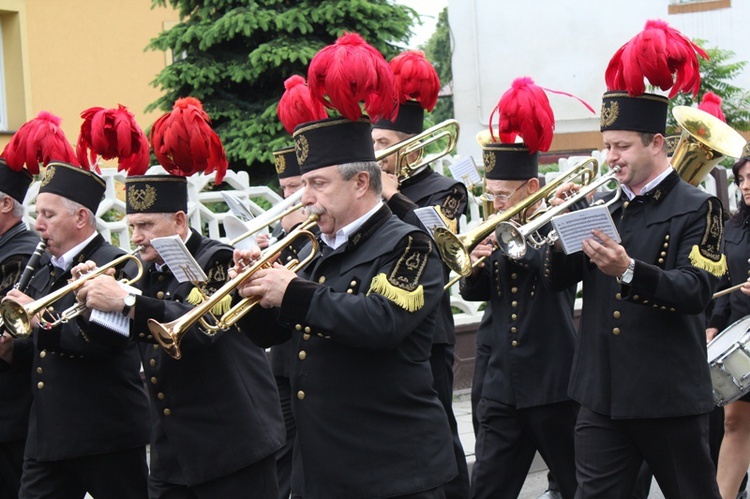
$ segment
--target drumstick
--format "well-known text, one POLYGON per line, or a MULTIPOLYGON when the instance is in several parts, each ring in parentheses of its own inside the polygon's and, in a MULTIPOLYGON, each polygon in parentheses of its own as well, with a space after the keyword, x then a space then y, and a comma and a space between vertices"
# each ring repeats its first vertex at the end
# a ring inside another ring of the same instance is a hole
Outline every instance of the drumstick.
POLYGON ((731 287, 715 293, 712 297, 712 299, 715 299, 740 289, 747 282, 742 282, 744 283, 741 283, 731 287))

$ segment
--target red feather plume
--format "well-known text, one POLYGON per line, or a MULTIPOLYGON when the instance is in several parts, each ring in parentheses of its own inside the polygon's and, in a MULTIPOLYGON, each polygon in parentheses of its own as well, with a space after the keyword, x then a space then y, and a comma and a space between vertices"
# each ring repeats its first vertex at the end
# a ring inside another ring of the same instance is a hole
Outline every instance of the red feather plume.
POLYGON ((99 156, 106 160, 118 158, 118 171, 126 170, 128 175, 141 175, 146 172, 150 159, 149 144, 144 132, 136 122, 134 116, 125 106, 118 104, 118 109, 107 109, 100 107, 94 107, 84 110, 81 114, 83 120, 76 149, 76 154, 81 165, 90 169, 91 165, 97 165, 99 156))
POLYGON ((403 103, 409 100, 418 101, 423 109, 430 111, 435 107, 440 89, 440 83, 438 75, 434 67, 425 57, 422 51, 405 51, 392 59, 389 64, 395 77, 397 95, 399 103, 403 103))
POLYGON ((726 123, 726 119, 721 107, 722 101, 721 97, 712 92, 707 92, 703 97, 701 102, 697 108, 706 112, 716 117, 722 121, 726 123))
POLYGON ((150 139, 157 161, 172 175, 189 176, 197 172, 211 173, 216 171, 216 184, 220 184, 224 177, 228 167, 228 163, 224 149, 220 139, 210 126, 210 119, 197 98, 187 97, 176 101, 171 112, 164 115, 155 122, 151 130, 150 139))
POLYGON ((296 127, 302 123, 321 120, 327 118, 328 116, 324 106, 319 100, 312 98, 310 91, 303 77, 298 75, 293 75, 284 82, 285 90, 278 104, 277 113, 280 120, 287 132, 291 135, 296 127))
POLYGON ((652 85, 664 91, 670 90, 669 99, 681 91, 697 94, 699 89, 701 77, 698 55, 708 60, 708 54, 701 48, 680 32, 661 20, 648 20, 643 31, 634 37, 620 48, 610 61, 605 74, 606 85, 609 90, 625 90, 632 96, 642 95, 646 90, 644 78, 652 85))
POLYGON ((553 138, 555 122, 554 115, 545 91, 534 83, 530 77, 522 77, 514 80, 510 89, 503 94, 497 106, 493 109, 490 119, 490 131, 494 141, 495 136, 492 126, 494 115, 498 113, 498 130, 501 143, 514 143, 517 136, 521 137, 525 145, 532 153, 549 150, 553 138))
POLYGON ((396 109, 396 96, 393 72, 380 52, 366 42, 359 34, 348 33, 343 35, 333 44, 323 48, 311 60, 308 70, 308 83, 311 94, 322 102, 328 108, 337 110, 341 115, 352 121, 359 119, 362 115, 359 101, 364 101, 364 109, 373 122, 381 118, 392 118, 396 109))
POLYGON ((9 168, 15 171, 20 171, 26 164, 26 169, 33 175, 39 174, 40 168, 40 163, 45 166, 52 161, 61 161, 75 166, 79 166, 75 153, 60 127, 61 118, 42 110, 37 117, 25 123, 13 136, 0 155, 6 162, 9 168))

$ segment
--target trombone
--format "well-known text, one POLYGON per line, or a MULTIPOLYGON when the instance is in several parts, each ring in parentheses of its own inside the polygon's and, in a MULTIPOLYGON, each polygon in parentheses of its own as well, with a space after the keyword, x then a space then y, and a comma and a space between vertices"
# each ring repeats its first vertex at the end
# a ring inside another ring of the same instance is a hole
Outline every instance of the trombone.
POLYGON ((233 279, 229 280, 219 289, 191 310, 175 320, 168 323, 161 323, 152 318, 148 319, 148 327, 153 336, 169 355, 178 361, 182 356, 180 346, 182 339, 189 329, 197 322, 210 334, 229 329, 242 317, 247 313, 260 301, 259 297, 252 296, 241 299, 238 303, 220 317, 216 317, 211 311, 215 306, 228 296, 243 282, 259 270, 271 268, 273 262, 286 247, 299 237, 308 237, 312 244, 312 251, 303 261, 293 260, 286 264, 286 268, 295 272, 309 263, 316 255, 318 251, 318 245, 316 237, 310 230, 318 221, 318 215, 314 214, 292 231, 283 239, 270 246, 262 253, 261 258, 252 265, 247 267, 233 279), (206 316, 211 318, 215 324, 209 323, 206 316))
POLYGON ((397 143, 389 147, 376 152, 375 161, 380 161, 389 156, 396 154, 395 162, 396 166, 395 172, 400 184, 409 178, 428 164, 447 155, 455 148, 459 133, 459 125, 456 119, 449 119, 431 127, 419 134, 397 143), (447 138, 447 145, 438 153, 425 157, 424 152, 425 147, 447 138), (409 158, 416 153, 415 158, 409 158))
POLYGON ((140 279, 143 274, 143 266, 141 262, 136 256, 143 248, 139 245, 136 249, 113 260, 102 267, 98 267, 74 280, 65 286, 51 293, 24 306, 14 298, 5 298, 0 304, 0 315, 7 331, 15 338, 24 338, 30 336, 32 332, 32 319, 38 315, 40 326, 45 329, 49 329, 69 321, 82 313, 86 308, 84 303, 77 303, 58 315, 54 315, 51 305, 70 293, 76 291, 87 281, 105 273, 110 269, 115 268, 128 260, 134 261, 138 268, 138 273, 133 279, 120 281, 127 285, 131 285, 140 279))
MULTIPOLYGON (((521 223, 525 223, 532 218, 528 212, 542 200, 551 198, 559 185, 573 180, 580 177, 582 185, 590 184, 598 172, 598 161, 593 158, 588 158, 548 184, 538 191, 525 198, 509 209, 504 211, 493 218, 487 220, 468 232, 457 235, 442 227, 436 227, 433 231, 434 240, 443 260, 448 267, 462 277, 470 276, 473 268, 480 262, 471 263, 470 253, 479 243, 487 238, 498 226, 515 218, 519 219, 521 223)), ((445 288, 449 287, 457 280, 453 279, 445 288)))
POLYGON ((230 246, 236 246, 238 242, 251 236, 290 214, 304 207, 300 201, 304 193, 304 188, 299 190, 275 205, 264 213, 256 217, 246 224, 247 231, 229 241, 230 246))

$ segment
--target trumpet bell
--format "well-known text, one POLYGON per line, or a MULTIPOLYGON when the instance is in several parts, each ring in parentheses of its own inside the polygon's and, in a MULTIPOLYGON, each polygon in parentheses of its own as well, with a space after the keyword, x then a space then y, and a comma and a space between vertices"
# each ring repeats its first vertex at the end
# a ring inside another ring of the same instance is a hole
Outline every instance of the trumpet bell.
POLYGON ((0 304, 0 313, 5 328, 12 337, 17 338, 25 338, 31 335, 32 331, 31 321, 32 317, 27 312, 24 306, 13 298, 5 298, 0 304))
POLYGON ((739 158, 746 141, 740 134, 725 123, 707 112, 687 106, 675 106, 672 111, 673 115, 683 130, 671 160, 673 166, 683 180, 695 186, 699 185, 718 162, 726 157, 739 158))
POLYGON ((184 330, 175 330, 176 321, 164 324, 161 323, 151 318, 147 321, 149 330, 162 348, 175 360, 179 360, 182 356, 179 346, 183 335, 186 334, 184 330))
POLYGON ((499 246, 508 257, 515 260, 521 259, 525 255, 527 247, 526 241, 526 237, 520 229, 520 225, 516 222, 512 220, 501 224, 496 227, 495 233, 499 246))

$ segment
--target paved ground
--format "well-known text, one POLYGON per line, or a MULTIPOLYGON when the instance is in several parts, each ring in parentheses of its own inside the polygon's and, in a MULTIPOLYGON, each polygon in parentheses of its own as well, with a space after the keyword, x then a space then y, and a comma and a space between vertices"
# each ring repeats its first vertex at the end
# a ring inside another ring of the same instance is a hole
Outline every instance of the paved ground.
MULTIPOLYGON (((467 458, 470 468, 474 461, 474 449, 475 439, 472 424, 470 397, 468 393, 456 392, 453 406, 459 429, 459 433, 467 458)), ((541 457, 537 454, 518 499, 535 499, 545 492, 547 485, 547 469, 545 464, 541 457)), ((653 480, 649 499, 665 499, 656 482, 653 480)))

